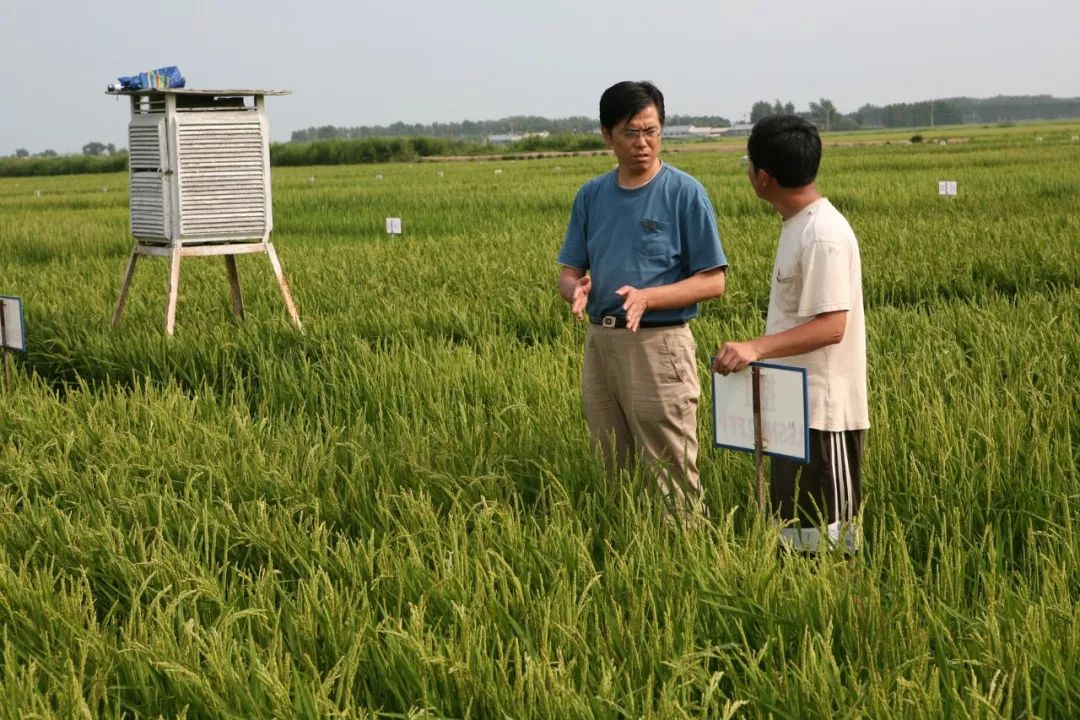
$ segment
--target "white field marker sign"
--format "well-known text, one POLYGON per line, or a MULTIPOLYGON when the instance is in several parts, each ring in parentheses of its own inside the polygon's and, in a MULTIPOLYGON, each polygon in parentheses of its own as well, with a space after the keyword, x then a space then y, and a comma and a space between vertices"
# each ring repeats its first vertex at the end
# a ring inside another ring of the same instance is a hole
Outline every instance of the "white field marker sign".
POLYGON ((956 181, 939 181, 938 188, 939 195, 943 197, 955 197, 957 194, 957 185, 956 181))
POLYGON ((25 342, 22 303, 21 298, 8 296, 0 296, 0 332, 3 348, 16 350, 25 351, 25 342))
POLYGON ((402 223, 401 218, 388 217, 386 220, 386 233, 391 236, 398 235, 402 235, 402 223))
MULTIPOLYGON (((753 363, 760 371, 760 412, 762 447, 764 454, 787 458, 802 462, 809 462, 809 451, 807 374, 806 369, 765 363, 753 363)), ((755 452, 755 428, 752 368, 725 376, 713 372, 713 404, 714 446, 750 452, 755 452)))
POLYGON ((11 385, 11 373, 8 358, 8 348, 25 352, 25 338, 21 298, 0 295, 0 363, 3 367, 4 386, 9 389, 11 385))

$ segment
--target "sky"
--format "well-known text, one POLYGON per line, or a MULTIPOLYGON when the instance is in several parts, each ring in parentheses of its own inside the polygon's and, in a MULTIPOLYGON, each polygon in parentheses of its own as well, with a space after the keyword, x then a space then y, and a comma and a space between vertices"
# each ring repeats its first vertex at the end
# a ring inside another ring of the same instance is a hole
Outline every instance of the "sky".
POLYGON ((1062 97, 1080 97, 1079 2, 1075 0, 911 0, 901 3, 857 0, 784 1, 544 0, 540 2, 372 0, 257 0, 158 2, 145 0, 0 0, 0 156, 16 150, 78 152, 90 141, 126 146, 128 104, 103 92, 117 77, 168 65, 178 65, 192 88, 287 89, 292 95, 267 99, 272 140, 285 142, 294 130, 323 125, 352 126, 496 119, 513 115, 596 117, 599 95, 618 80, 652 80, 663 90, 668 115, 720 115, 737 122, 758 99, 792 101, 799 110, 824 97, 846 114, 869 102, 877 105, 958 96, 1046 94, 1062 97))

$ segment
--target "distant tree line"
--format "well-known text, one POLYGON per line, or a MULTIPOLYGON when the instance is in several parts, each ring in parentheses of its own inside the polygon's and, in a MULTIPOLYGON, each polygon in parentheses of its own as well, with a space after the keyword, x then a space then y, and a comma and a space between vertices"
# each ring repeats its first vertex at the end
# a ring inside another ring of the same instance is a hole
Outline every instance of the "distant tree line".
MULTIPOLYGON (((387 126, 338 127, 329 125, 292 131, 290 142, 308 142, 317 140, 350 139, 377 137, 431 137, 482 141, 492 135, 524 134, 545 132, 555 135, 597 134, 599 130, 599 119, 581 116, 553 119, 536 116, 513 116, 496 120, 451 122, 447 123, 409 124, 399 121, 387 126)), ((665 119, 668 125, 689 125, 719 127, 728 127, 732 123, 726 118, 715 116, 670 115, 665 119)))
POLYGON ((469 120, 457 122, 422 124, 410 124, 399 121, 387 126, 368 126, 348 127, 324 126, 292 131, 291 142, 304 142, 344 138, 352 139, 374 137, 423 137, 482 140, 490 135, 500 134, 545 132, 562 134, 591 133, 598 124, 595 119, 577 116, 553 120, 536 116, 514 116, 496 120, 475 121, 469 120))
POLYGON ((333 138, 302 142, 272 143, 270 149, 271 165, 284 166, 311 165, 358 164, 400 161, 412 161, 422 157, 441 154, 468 154, 473 144, 463 141, 455 141, 444 138, 370 137, 366 138, 333 138))
MULTIPOLYGON (((958 124, 971 124, 1080 118, 1080 98, 1058 98, 1041 96, 1001 96, 985 99, 961 97, 911 103, 898 103, 881 106, 867 104, 850 113, 841 113, 830 99, 822 98, 799 111, 791 101, 763 100, 754 103, 749 114, 750 124, 774 113, 795 113, 812 120, 824 131, 847 131, 865 128, 898 128, 958 124)), ((545 132, 561 135, 596 134, 599 128, 598 119, 582 116, 552 119, 535 116, 514 116, 493 120, 422 124, 410 124, 399 121, 387 126, 338 127, 329 125, 292 131, 291 142, 382 137, 425 137, 481 141, 492 135, 520 134, 545 132)), ((665 120, 667 125, 692 125, 702 127, 729 127, 732 123, 727 117, 715 116, 669 115, 665 120)))
MULTIPOLYGON (((399 137, 337 138, 304 142, 272 143, 270 149, 271 164, 279 166, 350 164, 414 161, 423 157, 460 155, 465 156, 553 151, 574 152, 601 149, 606 145, 598 135, 562 133, 544 137, 530 136, 506 145, 491 145, 478 140, 426 137, 399 137)), ((87 143, 81 155, 58 155, 51 151, 37 155, 21 152, 10 158, 0 158, 0 176, 34 176, 123 171, 127 169, 127 151, 96 143, 87 143)))
POLYGON ((729 119, 719 116, 668 115, 665 120, 665 124, 670 125, 690 125, 700 127, 730 127, 732 123, 729 119))
POLYGON ((512 143, 509 147, 510 152, 541 152, 550 151, 567 152, 586 151, 604 149, 607 145, 599 134, 578 134, 561 133, 545 136, 532 136, 523 138, 512 143))
POLYGON ((781 112, 798 114, 809 119, 824 131, 841 131, 868 128, 902 128, 944 125, 975 124, 1080 118, 1080 98, 1056 98, 1042 94, 1041 96, 1001 96, 985 99, 961 97, 911 103, 898 103, 881 106, 866 104, 850 114, 840 113, 831 101, 823 98, 817 102, 810 102, 807 110, 796 112, 792 103, 759 101, 751 107, 750 122, 754 122, 768 115, 781 112))
POLYGON ((50 155, 43 154, 23 157, 0 158, 0 177, 21 177, 97 173, 106 173, 126 171, 128 167, 128 154, 124 149, 110 155, 95 156, 89 155, 58 155, 54 152, 50 155))
POLYGON ((527 137, 507 145, 490 145, 476 140, 424 137, 391 137, 335 138, 305 142, 272 143, 270 150, 271 164, 277 166, 351 164, 414 161, 420 158, 438 156, 471 156, 493 154, 557 151, 571 152, 600 149, 606 146, 599 136, 564 133, 556 135, 527 137))
POLYGON ((789 101, 783 104, 778 98, 772 103, 763 100, 756 102, 752 107, 750 114, 750 122, 755 123, 759 120, 771 114, 792 114, 796 113, 794 104, 789 101))
POLYGON ((114 155, 117 151, 116 147, 111 143, 105 144, 95 141, 91 141, 84 145, 81 154, 91 156, 114 155))

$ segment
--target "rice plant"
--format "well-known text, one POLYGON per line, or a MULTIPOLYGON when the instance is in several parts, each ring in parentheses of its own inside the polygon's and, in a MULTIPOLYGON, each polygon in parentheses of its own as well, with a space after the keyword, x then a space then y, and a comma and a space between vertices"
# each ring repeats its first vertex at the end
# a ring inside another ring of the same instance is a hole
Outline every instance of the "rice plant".
MULTIPOLYGON (((1080 241, 1080 148, 1068 141, 1077 129, 1055 124, 1037 146, 1012 134, 978 133, 966 143, 827 148, 819 186, 849 218, 862 243, 870 350, 871 428, 865 470, 867 551, 858 560, 779 558, 774 537, 754 509, 752 459, 706 448, 700 462, 711 521, 687 529, 668 522, 639 476, 607 477, 590 451, 578 393, 583 330, 554 291, 555 258, 574 191, 584 179, 611 168, 610 158, 274 169, 275 239, 306 329, 291 327, 264 257, 238 258, 248 318, 234 320, 219 259, 184 260, 175 338, 164 335, 165 262, 141 263, 119 328, 108 324, 128 252, 126 174, 0 179, 0 293, 23 297, 29 348, 15 359, 13 385, 0 398, 0 713, 10 717, 711 718, 744 717, 1068 717, 1080 714, 1080 572, 1080 241), (938 197, 937 180, 957 180, 958 198, 938 197), (387 237, 384 218, 402 217, 404 236, 387 237)), ((726 298, 708 303, 694 326, 704 386, 707 359, 720 341, 761 331, 779 219, 753 195, 731 153, 677 152, 665 158, 703 180, 713 200, 731 267, 726 298)), ((699 436, 711 438, 703 410, 699 436)))

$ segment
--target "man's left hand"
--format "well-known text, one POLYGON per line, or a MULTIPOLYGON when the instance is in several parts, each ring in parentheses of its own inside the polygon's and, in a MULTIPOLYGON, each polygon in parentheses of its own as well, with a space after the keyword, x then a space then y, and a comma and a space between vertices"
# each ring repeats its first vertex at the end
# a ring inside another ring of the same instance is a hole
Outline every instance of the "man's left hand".
POLYGON ((615 291, 617 295, 624 299, 623 308, 626 318, 626 327, 632 332, 637 332, 642 316, 648 308, 647 291, 626 285, 615 291))

